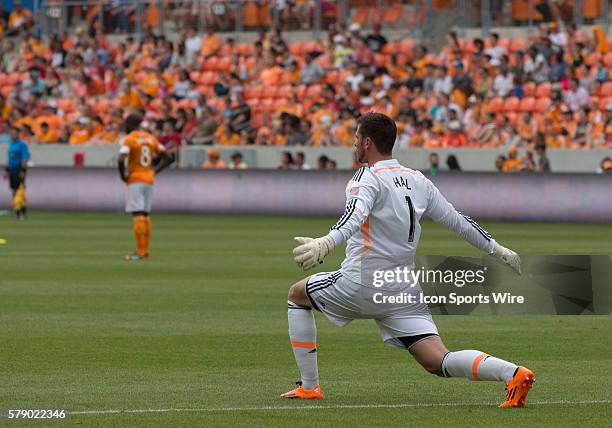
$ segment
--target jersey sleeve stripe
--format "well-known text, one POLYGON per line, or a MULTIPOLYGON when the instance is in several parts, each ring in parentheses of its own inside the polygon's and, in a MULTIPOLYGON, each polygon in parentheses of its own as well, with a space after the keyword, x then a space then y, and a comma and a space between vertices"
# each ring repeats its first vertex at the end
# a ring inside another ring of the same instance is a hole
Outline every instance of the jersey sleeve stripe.
POLYGON ((355 209, 357 199, 354 199, 350 200, 346 207, 345 212, 338 222, 330 229, 338 229, 340 228, 349 220, 355 209))
POLYGON ((474 220, 470 217, 462 214, 466 219, 467 220, 473 224, 474 226, 478 228, 484 233, 491 238, 492 236, 490 233, 483 228, 474 220))
POLYGON ((357 170, 352 179, 352 181, 357 182, 359 182, 362 177, 365 170, 365 167, 362 167, 358 170, 357 170))
POLYGON ((490 241, 492 237, 488 232, 484 231, 475 221, 468 217, 464 215, 463 216, 464 218, 488 241, 490 241))

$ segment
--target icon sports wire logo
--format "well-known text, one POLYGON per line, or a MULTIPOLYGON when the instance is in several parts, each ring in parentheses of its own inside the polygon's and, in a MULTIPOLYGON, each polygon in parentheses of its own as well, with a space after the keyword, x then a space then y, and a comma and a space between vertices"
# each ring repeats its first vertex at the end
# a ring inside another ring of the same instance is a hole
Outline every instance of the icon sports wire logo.
POLYGON ((373 272, 372 279, 372 285, 376 288, 381 288, 390 285, 404 285, 414 287, 418 284, 433 284, 452 285, 459 288, 469 285, 482 285, 485 281, 485 274, 487 266, 477 270, 470 269, 454 270, 426 269, 423 267, 416 269, 405 267, 399 267, 389 270, 377 270, 373 272))

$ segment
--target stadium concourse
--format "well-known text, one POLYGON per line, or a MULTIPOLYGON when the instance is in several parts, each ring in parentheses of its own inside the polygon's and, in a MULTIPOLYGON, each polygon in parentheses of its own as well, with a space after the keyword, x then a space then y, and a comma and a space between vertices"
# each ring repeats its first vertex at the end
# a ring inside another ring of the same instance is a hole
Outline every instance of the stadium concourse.
POLYGON ((236 43, 231 36, 222 36, 210 30, 204 36, 189 29, 176 42, 149 32, 137 38, 130 36, 112 42, 92 29, 54 35, 47 41, 22 31, 17 37, 1 39, 0 108, 3 139, 7 139, 9 127, 19 127, 22 139, 29 143, 83 145, 115 144, 122 133, 121 122, 130 111, 142 110, 148 127, 170 151, 187 144, 311 146, 352 146, 357 117, 368 110, 386 113, 399 123, 399 147, 450 148, 507 148, 509 157, 500 159, 500 171, 535 169, 535 156, 549 149, 599 150, 612 148, 612 38, 607 39, 602 28, 580 29, 555 23, 541 25, 532 37, 508 40, 493 34, 488 38, 462 39, 450 32, 440 52, 430 52, 412 39, 386 40, 378 23, 369 32, 354 24, 345 29, 334 25, 323 39, 288 44, 280 30, 261 31, 255 43, 236 43))

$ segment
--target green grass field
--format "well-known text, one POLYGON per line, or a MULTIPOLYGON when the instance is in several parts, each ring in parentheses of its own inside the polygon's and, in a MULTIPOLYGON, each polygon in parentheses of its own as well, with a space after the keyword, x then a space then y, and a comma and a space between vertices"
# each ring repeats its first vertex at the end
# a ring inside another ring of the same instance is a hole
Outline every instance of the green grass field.
MULTIPOLYGON (((66 422, 86 426, 388 426, 491 426, 496 425, 609 426, 612 416, 612 316, 600 317, 436 317, 436 322, 449 349, 477 349, 530 366, 539 376, 525 409, 497 409, 504 393, 502 384, 439 378, 425 373, 406 352, 383 347, 373 322, 355 322, 342 329, 333 326, 317 313, 320 376, 327 398, 322 402, 280 401, 277 395, 289 389, 298 376, 287 336, 286 292, 289 286, 303 276, 291 260, 292 237, 324 235, 333 219, 154 215, 152 259, 144 263, 125 263, 121 257, 132 250, 131 220, 119 214, 67 214, 33 213, 26 223, 0 217, 0 236, 9 242, 0 248, 0 414, 10 409, 65 409, 71 412, 66 422), (113 413, 105 410, 145 411, 113 413)), ((499 241, 523 254, 612 254, 612 228, 608 225, 482 223, 499 241)), ((420 254, 477 255, 477 251, 437 225, 425 222, 420 254)), ((338 249, 321 268, 334 270, 343 256, 338 249)))

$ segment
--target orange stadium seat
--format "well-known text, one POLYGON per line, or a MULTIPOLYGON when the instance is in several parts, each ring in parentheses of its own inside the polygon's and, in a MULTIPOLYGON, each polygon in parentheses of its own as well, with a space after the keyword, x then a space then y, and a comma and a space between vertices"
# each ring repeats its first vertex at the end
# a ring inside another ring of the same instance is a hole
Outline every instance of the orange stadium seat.
POLYGON ((488 105, 489 105, 489 110, 496 113, 502 111, 504 105, 504 101, 501 97, 496 97, 491 100, 488 105))
MULTIPOLYGON (((583 18, 588 19, 595 19, 601 17, 601 0, 588 0, 583 2, 583 18)), ((605 0, 603 1, 609 1, 605 0)))
POLYGON ((297 56, 302 56, 304 51, 303 50, 303 45, 300 43, 293 43, 289 44, 289 50, 292 55, 297 56))
POLYGON ((356 8, 356 10, 352 18, 352 23, 357 23, 363 26, 368 22, 369 17, 371 9, 368 7, 361 6, 356 8))
POLYGON ((521 51, 525 51, 528 45, 528 44, 527 40, 523 39, 512 39, 510 42, 509 47, 509 51, 512 52, 521 51))
POLYGON ((264 86, 260 85, 250 85, 245 87, 245 98, 248 99, 258 99, 263 98, 264 90, 264 86))
POLYGON ((402 5, 396 5, 385 8, 382 13, 382 20, 385 24, 390 25, 396 25, 401 19, 403 15, 404 9, 402 5))
POLYGON ((313 84, 308 87, 306 91, 305 96, 307 98, 315 98, 319 96, 322 90, 322 86, 318 84, 313 84))
POLYGON ((259 25, 259 16, 258 9, 254 2, 248 1, 243 5, 242 15, 243 25, 247 27, 254 27, 259 25))
POLYGON ((225 72, 229 72, 231 68, 231 58, 229 57, 223 57, 218 59, 217 67, 218 71, 225 72))
POLYGON ((297 97, 299 101, 302 101, 304 99, 306 92, 307 88, 306 85, 300 85, 296 87, 295 92, 297 97))
POLYGON ((585 64, 592 67, 593 66, 597 65, 602 56, 601 53, 597 52, 593 52, 593 53, 587 55, 584 60, 585 64))
POLYGON ((325 78, 325 82, 330 84, 335 85, 339 82, 339 72, 336 70, 331 70, 326 74, 325 78))
POLYGON ((239 56, 250 56, 254 54, 255 49, 253 45, 249 43, 239 43, 236 45, 236 49, 239 56))
POLYGON ((330 54, 324 54, 322 55, 321 55, 316 58, 316 62, 324 68, 331 68, 333 65, 333 60, 330 54))
POLYGON ((400 45, 399 41, 389 41, 383 48, 381 52, 384 54, 394 54, 398 53, 400 49, 400 45))
POLYGON ((542 97, 537 99, 535 107, 535 111, 542 112, 546 111, 549 107, 551 104, 551 99, 546 97, 542 97))
POLYGON ((307 53, 315 51, 323 51, 323 47, 320 42, 316 41, 310 41, 312 42, 307 42, 303 45, 304 53, 307 53))
POLYGON ((518 110, 522 112, 528 112, 535 111, 536 109, 536 99, 532 97, 526 97, 522 99, 521 99, 518 110))
POLYGON ((433 0, 432 3, 432 9, 435 11, 440 11, 447 8, 451 7, 453 3, 453 0, 433 0))
POLYGON ((195 82, 199 82, 201 74, 201 72, 197 71, 192 71, 189 75, 191 80, 195 82))
POLYGON ((535 95, 539 98, 544 97, 550 98, 550 97, 552 93, 552 86, 550 82, 545 82, 543 83, 542 83, 537 86, 535 95))
POLYGON ((518 110, 520 102, 519 98, 515 97, 510 97, 504 100, 503 111, 508 112, 514 112, 518 110))
MULTIPOLYGON (((533 0, 512 0, 511 7, 511 12, 512 20, 517 21, 528 21, 529 17, 529 1, 532 1, 532 4, 535 5, 535 1, 534 3, 533 0)), ((543 18, 541 14, 532 6, 532 16, 533 20, 537 21, 541 21, 543 18)))
POLYGON ((411 107, 414 109, 416 109, 420 107, 424 107, 425 106, 427 101, 425 97, 416 97, 411 103, 411 107))
POLYGON ((401 53, 405 55, 409 55, 411 59, 413 52, 413 51, 416 45, 415 41, 412 39, 405 39, 400 42, 399 47, 399 53, 401 53))
POLYGON ((612 105, 612 97, 603 97, 599 99, 599 103, 598 106, 601 111, 607 110, 606 109, 608 105, 612 105))
POLYGON ((607 81, 602 85, 601 92, 601 96, 604 97, 608 97, 612 96, 612 83, 611 81, 607 81))
POLYGON ((523 89, 526 97, 531 97, 535 96, 536 90, 536 84, 532 82, 529 82, 524 84, 523 89))

